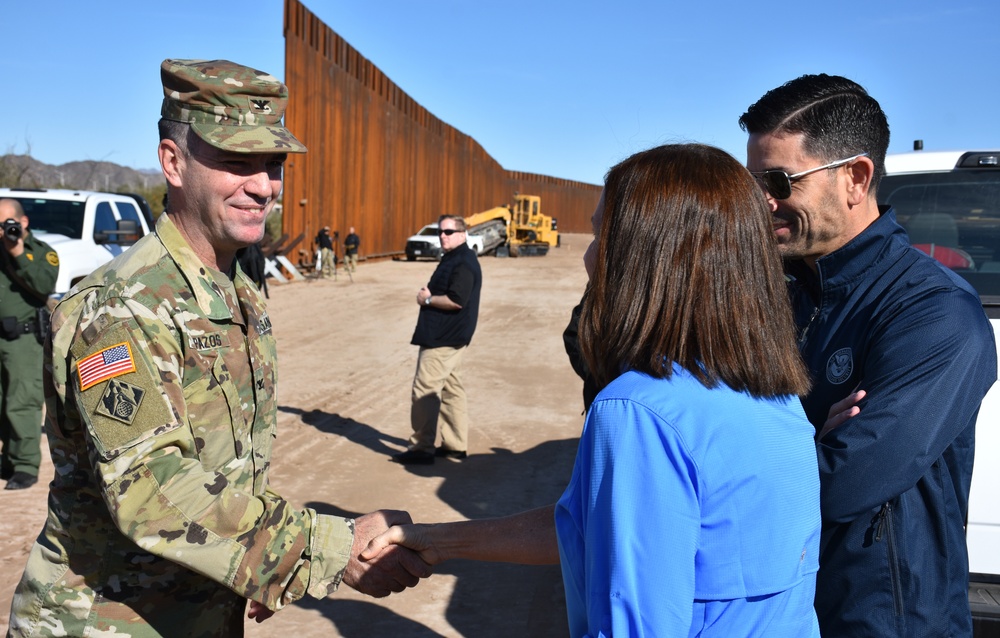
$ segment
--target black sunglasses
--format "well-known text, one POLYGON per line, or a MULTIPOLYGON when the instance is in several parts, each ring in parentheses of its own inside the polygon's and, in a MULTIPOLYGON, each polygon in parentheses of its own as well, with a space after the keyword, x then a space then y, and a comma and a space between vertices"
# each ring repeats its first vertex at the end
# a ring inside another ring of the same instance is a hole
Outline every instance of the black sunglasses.
POLYGON ((448 236, 450 236, 456 233, 463 232, 465 230, 453 229, 439 229, 437 234, 442 234, 448 236))
POLYGON ((840 167, 868 154, 863 153, 804 171, 789 176, 785 171, 774 169, 758 172, 751 173, 774 199, 783 200, 791 196, 792 183, 810 174, 824 170, 840 167))

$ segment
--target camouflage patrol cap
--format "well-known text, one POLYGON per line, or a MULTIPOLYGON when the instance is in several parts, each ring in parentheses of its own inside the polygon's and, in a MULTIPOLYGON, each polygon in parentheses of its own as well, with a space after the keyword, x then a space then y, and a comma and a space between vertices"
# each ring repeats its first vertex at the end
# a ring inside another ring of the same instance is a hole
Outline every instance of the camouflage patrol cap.
POLYGON ((240 153, 305 153, 307 148, 280 123, 289 98, 287 87, 270 74, 225 60, 183 60, 167 59, 160 65, 164 96, 160 114, 164 119, 188 123, 201 140, 219 149, 240 153))

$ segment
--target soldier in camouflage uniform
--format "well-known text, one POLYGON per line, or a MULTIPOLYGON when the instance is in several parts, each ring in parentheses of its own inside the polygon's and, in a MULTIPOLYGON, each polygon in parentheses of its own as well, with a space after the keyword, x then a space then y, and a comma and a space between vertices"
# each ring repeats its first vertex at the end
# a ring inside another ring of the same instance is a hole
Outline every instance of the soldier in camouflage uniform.
POLYGON ((271 323, 258 289, 233 261, 236 250, 262 238, 265 219, 279 193, 284 154, 306 150, 280 123, 288 91, 274 77, 225 61, 166 60, 161 69, 164 88, 159 154, 169 193, 169 207, 151 235, 80 283, 55 310, 46 378, 47 429, 55 471, 46 523, 13 598, 10 626, 12 636, 241 636, 247 598, 258 621, 306 594, 323 598, 343 582, 369 594, 384 595, 414 584, 430 570, 412 554, 381 554, 377 561, 362 563, 356 557, 373 535, 408 516, 400 512, 377 512, 353 520, 297 510, 268 487, 269 460, 276 431, 276 352, 271 323))
POLYGON ((5 489, 9 490, 29 488, 36 483, 41 457, 40 446, 43 395, 42 384, 42 342, 43 318, 39 316, 55 286, 59 261, 55 251, 28 231, 29 220, 18 201, 4 198, 0 203, 0 225, 5 225, 0 242, 0 406, 0 446, 0 478, 7 481, 5 489))

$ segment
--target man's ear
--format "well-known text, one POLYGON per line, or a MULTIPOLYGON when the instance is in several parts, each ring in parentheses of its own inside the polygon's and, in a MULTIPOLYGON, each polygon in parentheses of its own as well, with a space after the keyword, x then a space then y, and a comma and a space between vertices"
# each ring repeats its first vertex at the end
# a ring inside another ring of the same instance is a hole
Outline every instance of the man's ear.
POLYGON ((182 178, 185 162, 185 157, 178 145, 172 139, 164 139, 160 141, 157 150, 162 172, 168 183, 175 188, 183 187, 182 178))
POLYGON ((855 160, 848 165, 846 172, 848 181, 847 185, 848 199, 849 205, 854 206, 859 205, 867 199, 869 194, 874 173, 874 164, 871 159, 866 156, 855 160))

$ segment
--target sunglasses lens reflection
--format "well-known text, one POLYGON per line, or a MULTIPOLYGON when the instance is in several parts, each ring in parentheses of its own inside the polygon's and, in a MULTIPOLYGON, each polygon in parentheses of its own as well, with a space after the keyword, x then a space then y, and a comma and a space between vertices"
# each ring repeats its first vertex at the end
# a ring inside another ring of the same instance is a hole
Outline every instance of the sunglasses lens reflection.
POLYGON ((776 199, 787 199, 791 193, 791 185, 787 175, 781 171, 767 171, 761 177, 762 182, 769 193, 776 199))

